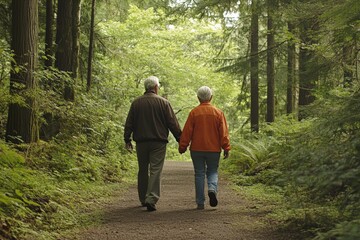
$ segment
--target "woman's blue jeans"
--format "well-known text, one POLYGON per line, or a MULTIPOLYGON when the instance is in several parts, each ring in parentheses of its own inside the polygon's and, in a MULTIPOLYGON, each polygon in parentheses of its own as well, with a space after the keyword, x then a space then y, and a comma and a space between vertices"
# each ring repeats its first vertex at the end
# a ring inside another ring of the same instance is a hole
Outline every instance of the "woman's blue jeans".
POLYGON ((207 179, 208 191, 213 191, 217 194, 218 182, 218 169, 220 156, 220 152, 207 152, 191 151, 191 156, 194 168, 195 176, 195 182, 196 204, 204 204, 205 200, 205 174, 207 179))

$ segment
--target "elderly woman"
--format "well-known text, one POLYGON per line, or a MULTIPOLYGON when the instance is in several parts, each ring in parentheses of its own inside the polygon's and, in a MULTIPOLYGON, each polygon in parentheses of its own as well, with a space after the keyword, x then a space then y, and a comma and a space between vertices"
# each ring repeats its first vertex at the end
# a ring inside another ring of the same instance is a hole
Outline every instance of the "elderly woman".
POLYGON ((210 206, 216 207, 218 203, 217 197, 218 187, 218 171, 221 149, 224 149, 224 159, 229 156, 230 144, 227 123, 224 115, 222 111, 210 104, 212 97, 212 92, 210 88, 206 86, 203 86, 198 89, 197 96, 200 104, 190 112, 184 127, 179 143, 179 153, 184 153, 189 145, 190 143, 190 151, 195 173, 195 185, 197 209, 204 209, 205 197, 204 191, 205 189, 205 174, 207 178, 208 192, 210 206))

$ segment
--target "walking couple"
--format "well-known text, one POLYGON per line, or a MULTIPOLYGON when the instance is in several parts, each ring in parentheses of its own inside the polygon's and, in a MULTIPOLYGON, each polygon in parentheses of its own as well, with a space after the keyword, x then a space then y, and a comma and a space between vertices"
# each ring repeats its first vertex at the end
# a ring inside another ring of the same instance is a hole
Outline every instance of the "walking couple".
POLYGON ((190 151, 195 173, 195 186, 197 209, 204 209, 205 197, 205 175, 207 180, 209 202, 211 207, 216 207, 218 203, 217 197, 218 187, 218 167, 222 148, 224 152, 224 159, 229 156, 230 144, 228 130, 226 120, 222 111, 210 104, 212 97, 212 92, 210 88, 206 86, 200 87, 197 92, 197 96, 200 104, 190 112, 182 132, 172 108, 168 100, 159 96, 158 93, 160 87, 158 77, 152 76, 144 80, 145 94, 135 99, 132 103, 126 120, 124 132, 124 139, 126 147, 129 151, 133 150, 132 142, 131 136, 136 143, 136 150, 139 170, 138 171, 138 195, 142 206, 147 207, 147 211, 155 211, 160 195, 160 181, 166 153, 166 145, 168 141, 169 130, 179 144, 179 154, 185 153, 190 144, 190 151))

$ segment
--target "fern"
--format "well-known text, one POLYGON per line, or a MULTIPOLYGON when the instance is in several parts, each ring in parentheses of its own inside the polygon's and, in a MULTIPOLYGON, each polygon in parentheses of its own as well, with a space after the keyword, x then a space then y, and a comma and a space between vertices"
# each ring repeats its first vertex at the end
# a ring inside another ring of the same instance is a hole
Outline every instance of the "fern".
POLYGON ((1 141, 0 142, 0 166, 5 167, 14 167, 19 165, 23 165, 25 163, 25 159, 19 154, 12 150, 6 145, 1 141))

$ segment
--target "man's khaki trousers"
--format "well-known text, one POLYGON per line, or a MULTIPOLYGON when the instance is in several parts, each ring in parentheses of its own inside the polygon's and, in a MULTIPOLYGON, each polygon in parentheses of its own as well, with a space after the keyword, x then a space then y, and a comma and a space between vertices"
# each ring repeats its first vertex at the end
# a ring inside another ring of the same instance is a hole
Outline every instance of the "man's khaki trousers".
POLYGON ((139 199, 142 204, 148 203, 151 204, 156 204, 160 197, 161 183, 161 176, 165 158, 166 152, 166 142, 147 141, 149 142, 138 142, 136 145, 138 164, 139 169, 138 172, 138 189, 139 199))

